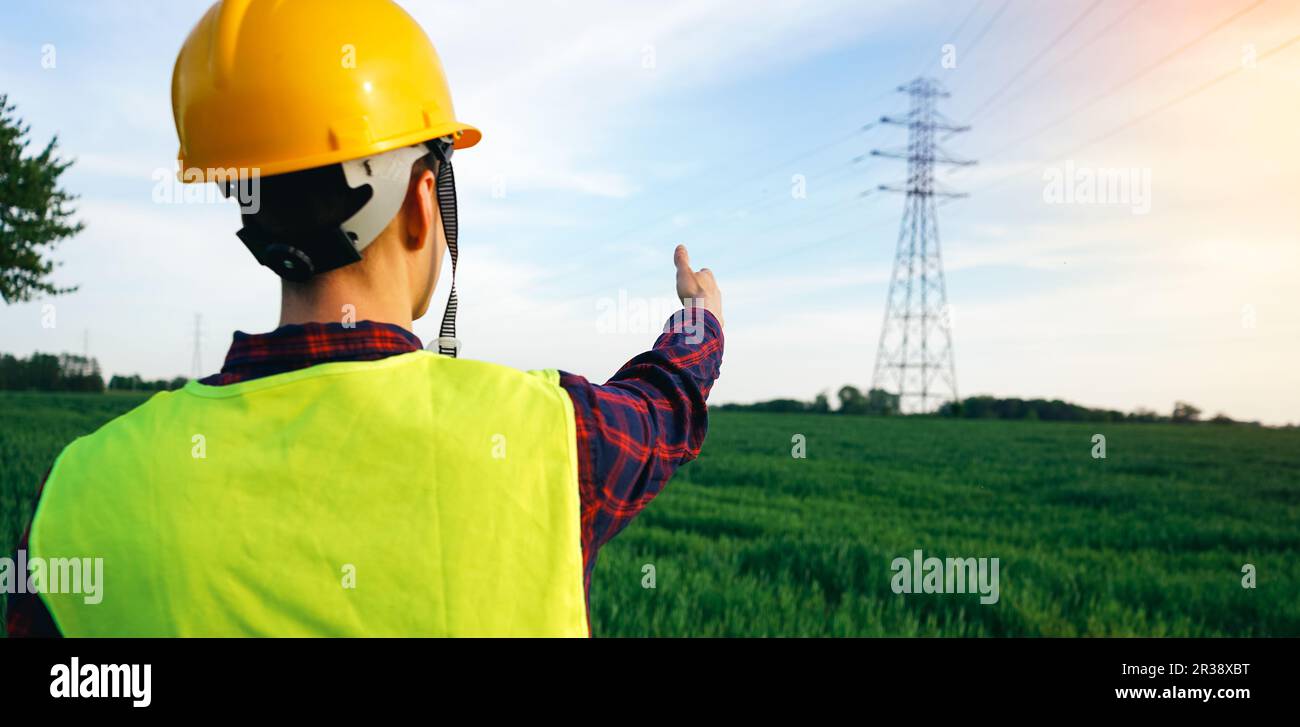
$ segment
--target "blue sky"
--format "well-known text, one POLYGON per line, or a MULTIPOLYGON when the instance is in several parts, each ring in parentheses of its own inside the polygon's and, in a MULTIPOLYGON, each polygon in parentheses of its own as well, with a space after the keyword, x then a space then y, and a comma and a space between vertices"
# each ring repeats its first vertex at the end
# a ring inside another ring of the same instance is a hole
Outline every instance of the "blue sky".
MULTIPOLYGON (((1128 0, 1011 3, 993 20, 1004 0, 892 2, 402 3, 423 23, 444 57, 459 115, 485 132, 482 144, 456 156, 462 208, 461 326, 466 355, 526 368, 561 367, 600 380, 652 341, 660 321, 606 330, 601 313, 620 297, 656 309, 672 304, 671 248, 686 242, 697 265, 714 268, 726 296, 728 349, 714 401, 744 401, 869 385, 902 203, 897 196, 857 193, 903 177, 903 163, 854 157, 905 142, 901 128, 857 129, 907 102, 891 89, 925 68, 954 91, 942 110, 959 121, 1024 68, 1000 103, 977 115, 972 132, 945 142, 954 153, 981 160, 980 167, 941 179, 974 195, 939 212, 961 394, 1062 397, 1089 405, 1169 411, 1175 399, 1271 424, 1300 420, 1300 306, 1293 279, 1297 266, 1296 173, 1276 160, 1295 157, 1299 48, 1279 54, 1072 157, 1081 165, 1147 169, 1151 175, 1151 211, 1140 216, 1125 207, 1044 204, 1044 171, 1064 161, 1054 157, 1243 63, 1250 47, 1262 52, 1300 33, 1296 0, 1266 2, 1112 95, 1105 92, 1250 3, 1148 1, 1064 65, 1052 64, 1130 8, 1128 0), (1081 101, 1105 98, 1038 135, 1028 136, 1081 101), (807 178, 807 199, 789 195, 793 174, 807 178), (942 44, 956 47, 956 68, 940 67, 942 44), (1075 32, 1049 42, 1086 10, 1075 32), (948 36, 975 7, 960 35, 948 36)), ((190 373, 195 313, 203 314, 203 369, 215 371, 233 330, 268 331, 276 323, 278 284, 236 241, 237 213, 231 204, 157 204, 157 170, 170 169, 176 148, 168 91, 175 52, 207 2, 1 2, 0 83, 41 144, 57 132, 63 153, 79 160, 66 177, 88 229, 60 248, 58 282, 82 286, 73 296, 0 308, 0 351, 81 351, 85 335, 107 372, 167 376, 190 373), (57 326, 42 328, 42 305, 56 305, 57 326), (54 68, 41 65, 53 46, 54 68)), ((436 332, 437 315, 415 324, 426 340, 436 332)))

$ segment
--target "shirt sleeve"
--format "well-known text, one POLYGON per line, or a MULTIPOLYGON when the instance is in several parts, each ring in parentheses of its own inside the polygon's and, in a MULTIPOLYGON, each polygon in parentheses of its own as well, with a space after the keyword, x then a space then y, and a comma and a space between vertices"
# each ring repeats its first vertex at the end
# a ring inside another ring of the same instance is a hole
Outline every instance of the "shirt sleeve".
POLYGON ((711 312, 694 306, 672 315, 652 349, 633 358, 603 385, 595 385, 580 376, 561 371, 560 383, 573 399, 577 431, 583 548, 588 586, 597 549, 623 529, 662 489, 678 467, 698 456, 706 434, 708 422, 706 399, 719 374, 724 342, 721 325, 711 312))

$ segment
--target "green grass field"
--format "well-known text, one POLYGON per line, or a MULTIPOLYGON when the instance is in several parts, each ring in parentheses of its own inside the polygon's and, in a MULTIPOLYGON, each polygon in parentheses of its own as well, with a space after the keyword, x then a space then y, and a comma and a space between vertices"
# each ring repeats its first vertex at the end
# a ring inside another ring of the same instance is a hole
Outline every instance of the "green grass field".
MULTIPOLYGON (((1300 635, 1300 431, 1208 426, 1112 425, 731 413, 715 413, 702 458, 682 469, 659 500, 602 552, 591 590, 595 635, 1300 635), (927 556, 1000 558, 1000 601, 981 606, 977 595, 897 595, 891 591, 891 561, 920 548, 927 556), (1107 437, 1107 459, 1092 459, 1092 435, 1107 437), (1241 587, 1243 564, 1257 568, 1258 588, 1241 587), (807 459, 790 456, 794 434, 806 436, 807 459), (654 565, 655 588, 644 588, 645 565, 654 565)), ((62 445, 141 401, 143 397, 0 393, 0 507, 3 549, 11 551, 27 518, 32 490, 62 445)))

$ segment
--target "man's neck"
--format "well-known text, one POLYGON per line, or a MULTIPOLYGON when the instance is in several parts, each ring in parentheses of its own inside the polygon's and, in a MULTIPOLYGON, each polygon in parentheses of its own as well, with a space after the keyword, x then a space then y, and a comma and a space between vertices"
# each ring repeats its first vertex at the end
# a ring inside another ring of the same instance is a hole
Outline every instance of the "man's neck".
POLYGON ((338 284, 323 280, 310 286, 286 283, 282 287, 280 325, 309 323, 352 322, 365 320, 396 325, 410 331, 414 327, 409 303, 402 290, 378 290, 338 284))

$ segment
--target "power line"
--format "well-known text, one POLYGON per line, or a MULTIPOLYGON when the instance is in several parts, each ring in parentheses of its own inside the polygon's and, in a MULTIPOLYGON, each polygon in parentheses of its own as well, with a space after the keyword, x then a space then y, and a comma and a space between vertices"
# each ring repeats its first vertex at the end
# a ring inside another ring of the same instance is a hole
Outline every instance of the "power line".
MULTIPOLYGON (((986 0, 975 0, 968 11, 965 16, 955 28, 940 39, 955 42, 957 38, 969 22, 975 15, 979 8, 982 7, 986 0)), ((927 50, 925 57, 929 59, 924 62, 914 76, 922 76, 934 64, 933 50, 927 50)), ((893 93, 894 89, 890 89, 887 93, 893 93)))
POLYGON ((996 91, 969 113, 970 119, 987 107, 1011 86, 1028 72, 1030 68, 1052 50, 1066 37, 1101 4, 1101 0, 1094 0, 1091 4, 1050 41, 1014 75, 996 91))
MULTIPOLYGON (((786 229, 792 226, 804 224, 813 221, 820 221, 832 218, 846 211, 850 211, 855 203, 866 195, 854 195, 854 196, 837 200, 805 212, 798 216, 775 225, 769 225, 764 228, 764 234, 767 235, 774 231, 786 229), (835 213, 831 210, 840 210, 835 213)), ((745 238, 751 242, 756 238, 745 238)))
MULTIPOLYGON (((1137 0, 1122 13, 1105 26, 1095 33, 1069 53, 1048 66, 1038 77, 1014 92, 998 106, 997 110, 1006 111, 1009 107, 1009 103, 1029 90, 1036 87, 1062 65, 1071 60, 1081 52, 1106 35, 1146 3, 1148 0, 1137 0)), ((972 121, 980 115, 977 111, 969 117, 972 121)))
POLYGON ((1155 62, 1098 95, 1071 110, 1026 136, 1022 136, 990 153, 989 156, 996 156, 1009 149, 1022 144, 1063 123, 1076 117, 1080 113, 1149 74, 1211 35, 1221 30, 1261 5, 1268 0, 1256 0, 1252 4, 1223 19, 1196 37, 1167 53, 1155 62))
MULTIPOLYGON (((884 197, 869 190, 856 195, 813 210, 797 218, 789 220, 782 224, 768 227, 758 236, 742 236, 741 241, 751 243, 777 237, 774 233, 815 216, 821 219, 830 219, 846 212, 856 211, 853 205, 865 199, 872 201, 884 197), (839 210, 832 214, 821 214, 827 210, 839 210)), ((772 255, 760 258, 750 258, 748 262, 728 267, 728 273, 742 272, 775 260, 798 254, 836 242, 851 238, 858 239, 859 230, 853 229, 846 232, 795 245, 786 245, 782 251, 772 255)), ((623 280, 621 284, 626 285, 662 274, 652 271, 648 272, 623 280)), ((609 285, 604 285, 580 296, 571 296, 569 300, 587 298, 609 291, 609 285)))
MULTIPOLYGON (((770 262, 782 259, 836 242, 848 239, 860 239, 860 229, 852 229, 845 232, 832 235, 796 245, 783 246, 782 251, 762 258, 754 258, 745 263, 727 268, 727 274, 731 274, 746 271, 770 262)), ((640 276, 632 280, 644 279, 661 273, 654 273, 640 276)), ((874 198, 883 198, 883 195, 875 195, 874 198)))
MULTIPOLYGON (((820 153, 851 140, 859 134, 871 129, 875 124, 870 124, 860 127, 848 133, 794 155, 783 161, 757 172, 752 172, 734 181, 747 181, 789 168, 793 164, 801 160, 815 156, 820 153)), ((606 242, 614 241, 643 230, 660 222, 675 218, 685 211, 693 211, 709 205, 713 201, 706 199, 700 204, 674 210, 648 223, 644 223, 612 238, 606 242)))
MULTIPOLYGON (((745 237, 748 242, 766 239, 775 230, 780 230, 816 217, 826 219, 836 216, 846 210, 823 216, 823 212, 846 205, 851 205, 872 194, 875 190, 868 190, 806 212, 793 218, 781 221, 774 225, 767 225, 760 235, 745 237)), ((844 176, 844 172, 858 171, 864 168, 858 165, 873 158, 869 154, 864 153, 847 162, 840 162, 818 172, 805 175, 808 183, 819 184, 835 181, 844 176)), ((719 216, 732 217, 743 215, 749 219, 758 220, 758 217, 748 217, 751 213, 780 207, 782 200, 769 200, 761 199, 751 203, 728 209, 714 210, 719 216)), ((561 279, 570 271, 564 271, 541 277, 535 285, 543 286, 561 279)), ((873 122, 861 128, 870 130, 881 122, 873 122)), ((798 158, 793 158, 785 162, 786 167, 798 158)), ((637 280, 650 276, 644 275, 628 280, 637 280)), ((680 210, 672 215, 680 215, 684 211, 680 210)))
MULTIPOLYGON (((1048 161, 1064 158, 1112 137, 1152 117, 1186 101, 1235 76, 1245 69, 1241 66, 1237 66, 1196 86, 1139 115, 1135 116, 1080 145, 1047 157, 1048 161)), ((975 190, 981 192, 992 189, 1039 166, 1037 162, 1014 172, 1002 176, 975 190)), ((1300 35, 1297 35, 1255 57, 1257 62, 1262 61, 1300 42, 1300 35)))
MULTIPOLYGON (((1239 65, 1160 105, 1147 111, 1112 129, 1072 149, 1057 156, 1057 158, 1065 157, 1110 138, 1117 134, 1181 103, 1242 72, 1244 67, 1239 65)), ((1262 61, 1300 41, 1300 35, 1298 35, 1256 57, 1256 61, 1262 61)))
MULTIPOLYGON (((625 239, 638 233, 642 233, 663 223, 716 204, 717 198, 704 196, 698 204, 681 207, 675 207, 671 211, 624 230, 604 239, 599 251, 608 256, 618 256, 620 251, 609 248, 611 244, 625 239)), ((752 172, 733 181, 727 187, 734 187, 738 184, 788 168, 800 160, 811 157, 848 141, 876 127, 877 123, 873 122, 857 127, 852 131, 794 155, 776 164, 757 172, 752 172)), ((572 269, 556 270, 556 271, 541 278, 540 283, 560 279, 571 273, 572 269)))
MULTIPOLYGON (((831 168, 820 172, 805 175, 805 188, 812 186, 834 189, 833 182, 838 181, 849 173, 863 169, 851 162, 838 164, 831 168)), ((783 199, 760 199, 748 204, 719 212, 718 216, 724 218, 734 218, 738 216, 748 217, 751 213, 776 208, 783 204, 798 204, 797 199, 794 203, 783 199)))
POLYGON ((851 238, 859 239, 859 230, 855 229, 823 238, 796 246, 788 247, 780 252, 763 258, 753 259, 747 263, 739 266, 728 268, 727 274, 742 272, 778 260, 835 242, 851 238))
MULTIPOLYGON (((845 134, 789 157, 780 163, 736 179, 727 187, 735 187, 754 178, 765 177, 782 169, 789 169, 794 163, 828 150, 877 127, 879 122, 871 122, 845 134)), ((716 198, 704 196, 699 203, 676 208, 671 211, 616 234, 612 237, 603 239, 603 244, 607 249, 610 244, 654 228, 664 222, 674 220, 682 216, 716 204, 716 198)), ((576 272, 572 267, 567 269, 559 269, 538 279, 532 287, 539 287, 566 278, 576 272)), ((620 251, 610 250, 610 259, 625 253, 620 251)), ((842 163, 838 163, 831 168, 836 169, 842 163)))
MULTIPOLYGON (((777 207, 784 196, 781 192, 775 200, 768 196, 770 190, 764 189, 757 199, 733 207, 714 209, 714 216, 724 218, 740 216, 771 207, 777 207)), ((812 172, 799 173, 803 178, 805 188, 810 185, 822 186, 843 176, 845 172, 853 169, 853 162, 841 160, 812 172)))
POLYGON ((989 31, 1009 6, 1012 0, 1005 0, 1002 4, 972 41, 968 43, 962 55, 969 57, 988 33, 989 31))
MULTIPOLYGON (((751 258, 745 263, 728 267, 726 271, 728 275, 746 271, 763 264, 835 242, 850 238, 858 239, 859 229, 851 230, 799 245, 787 246, 779 253, 762 258, 751 258)), ((569 305, 571 301, 590 298, 609 292, 611 285, 603 285, 581 295, 573 296, 566 296, 566 301, 553 303, 553 308, 569 305)), ((622 280, 619 285, 624 286, 650 278, 665 275, 662 271, 647 271, 633 277, 622 280)), ((764 239, 767 234, 754 238, 745 238, 746 242, 764 239)))
MULTIPOLYGON (((777 164, 758 172, 752 172, 734 181, 748 181, 757 177, 765 176, 779 170, 787 169, 796 162, 813 156, 850 140, 859 134, 872 129, 876 124, 867 124, 843 135, 799 153, 777 164)), ((606 244, 620 240, 663 222, 676 218, 684 212, 697 210, 711 204, 713 200, 705 199, 702 203, 684 208, 678 208, 668 213, 626 230, 606 240, 606 244)))

